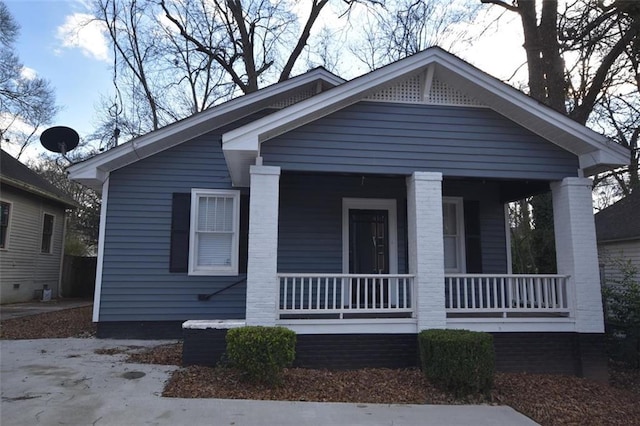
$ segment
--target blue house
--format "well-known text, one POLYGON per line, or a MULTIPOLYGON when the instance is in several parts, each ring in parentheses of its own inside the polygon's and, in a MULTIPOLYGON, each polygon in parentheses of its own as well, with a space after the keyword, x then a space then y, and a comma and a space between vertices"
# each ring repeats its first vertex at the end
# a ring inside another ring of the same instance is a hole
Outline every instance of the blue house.
POLYGON ((100 337, 175 337, 187 330, 192 359, 216 346, 215 330, 239 324, 285 326, 298 333, 298 363, 333 367, 416 365, 416 332, 431 328, 462 328, 493 333, 499 369, 596 374, 603 361, 603 317, 589 175, 624 164, 629 155, 625 149, 439 48, 432 48, 347 82, 321 68, 238 98, 131 141, 70 168, 70 178, 103 192, 94 316, 100 337), (545 275, 512 275, 506 202, 547 191, 553 194, 558 272, 545 275))

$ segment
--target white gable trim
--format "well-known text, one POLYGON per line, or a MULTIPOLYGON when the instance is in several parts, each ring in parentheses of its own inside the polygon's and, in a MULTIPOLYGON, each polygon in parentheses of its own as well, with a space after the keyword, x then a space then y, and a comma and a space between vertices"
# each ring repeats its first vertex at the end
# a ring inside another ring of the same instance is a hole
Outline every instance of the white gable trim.
POLYGON ((622 165, 627 163, 628 154, 624 148, 535 100, 456 57, 438 48, 431 48, 379 69, 287 108, 224 134, 223 147, 234 185, 248 186, 248 173, 247 158, 259 156, 259 145, 265 141, 311 122, 355 103, 375 91, 425 71, 430 75, 432 66, 438 79, 478 100, 489 107, 526 128, 578 156, 581 168, 594 170, 599 165, 622 165))
POLYGON ((232 100, 142 136, 81 163, 76 164, 68 168, 69 178, 85 184, 99 191, 102 189, 102 184, 107 178, 109 172, 128 165, 175 146, 268 107, 290 95, 298 89, 311 84, 317 89, 323 85, 331 87, 344 83, 344 80, 321 68, 317 68, 307 73, 273 85, 253 93, 232 100))

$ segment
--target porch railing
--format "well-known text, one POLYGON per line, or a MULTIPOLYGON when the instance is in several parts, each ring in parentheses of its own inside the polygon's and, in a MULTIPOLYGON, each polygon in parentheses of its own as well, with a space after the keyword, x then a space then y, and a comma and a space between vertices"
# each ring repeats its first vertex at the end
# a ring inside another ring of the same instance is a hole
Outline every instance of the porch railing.
POLYGON ((531 316, 568 316, 572 314, 571 293, 568 287, 568 275, 535 275, 513 274, 507 275, 479 274, 445 274, 445 295, 446 311, 449 316, 464 315, 491 314, 504 317, 531 316))
POLYGON ((293 318, 333 318, 337 319, 358 318, 412 317, 414 310, 414 302, 413 275, 401 274, 308 274, 285 273, 278 274, 279 286, 279 319, 293 318))

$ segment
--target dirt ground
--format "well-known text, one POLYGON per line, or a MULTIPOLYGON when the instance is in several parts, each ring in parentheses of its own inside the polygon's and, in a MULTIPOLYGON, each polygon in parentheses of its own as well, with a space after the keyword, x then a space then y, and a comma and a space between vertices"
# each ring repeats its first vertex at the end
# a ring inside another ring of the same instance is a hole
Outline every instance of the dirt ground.
MULTIPOLYGON (((238 372, 230 368, 187 367, 176 371, 166 385, 163 397, 251 399, 379 403, 451 404, 482 403, 508 405, 543 425, 640 425, 640 371, 627 369, 622 366, 611 363, 609 384, 568 376, 532 374, 496 374, 494 388, 490 398, 474 398, 458 400, 432 386, 418 369, 366 369, 351 371, 312 370, 292 368, 285 371, 282 384, 274 388, 247 382, 238 372)), ((95 328, 91 321, 91 308, 86 307, 2 321, 0 325, 0 339, 22 339, 78 337, 94 337, 95 328)), ((178 343, 158 347, 145 351, 114 348, 110 353, 129 352, 129 362, 181 365, 182 344, 178 343)))

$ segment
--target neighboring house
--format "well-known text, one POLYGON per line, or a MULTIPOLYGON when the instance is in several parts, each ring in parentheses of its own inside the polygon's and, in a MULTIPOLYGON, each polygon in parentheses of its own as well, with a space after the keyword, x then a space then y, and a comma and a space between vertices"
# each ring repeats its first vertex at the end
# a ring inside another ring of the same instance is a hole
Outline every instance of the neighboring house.
POLYGON ((298 332, 297 362, 304 366, 416 365, 416 332, 431 328, 462 328, 493 332, 500 370, 556 371, 592 375, 603 362, 603 324, 590 180, 584 177, 626 163, 628 151, 439 48, 432 48, 347 82, 321 68, 241 97, 141 137, 70 168, 70 177, 103 192, 94 316, 100 337, 180 336, 183 320, 186 330, 185 357, 203 361, 214 345, 223 346, 214 329, 240 324, 285 326, 298 332), (505 203, 550 189, 554 202, 558 275, 512 275, 505 203))
POLYGON ((4 151, 0 152, 0 304, 29 301, 41 297, 50 289, 52 297, 58 297, 65 236, 66 210, 75 207, 75 202, 68 197, 36 173, 4 151))
POLYGON ((637 271, 637 277, 640 278, 640 219, 640 191, 636 191, 599 212, 595 216, 595 221, 602 283, 610 284, 622 280, 624 265, 629 265, 637 271))

